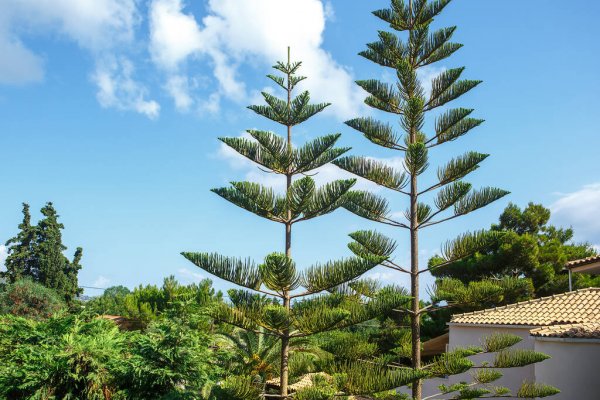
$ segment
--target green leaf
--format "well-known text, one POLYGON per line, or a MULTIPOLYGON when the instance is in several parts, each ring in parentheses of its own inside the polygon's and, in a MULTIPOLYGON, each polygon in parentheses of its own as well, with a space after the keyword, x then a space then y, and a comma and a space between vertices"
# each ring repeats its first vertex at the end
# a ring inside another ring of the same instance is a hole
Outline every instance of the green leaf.
POLYGON ((427 365, 427 369, 432 376, 439 377, 450 375, 456 375, 470 370, 475 365, 472 361, 464 357, 460 354, 449 352, 435 358, 431 364, 427 365))
POLYGON ((517 398, 539 398, 552 396, 560 393, 560 390, 556 388, 549 385, 538 383, 532 383, 524 382, 520 388, 517 394, 517 398))
POLYGON ((291 105, 290 118, 289 125, 296 125, 301 123, 305 121, 316 114, 322 111, 331 104, 329 103, 309 104, 310 96, 308 91, 303 91, 300 95, 296 97, 291 101, 291 105))
POLYGON ((392 149, 404 150, 406 148, 400 144, 401 137, 395 133, 391 125, 376 120, 370 117, 365 118, 356 118, 345 122, 345 124, 359 131, 369 140, 373 143, 382 146, 392 149))
POLYGON ((359 55, 368 59, 382 66, 393 68, 395 69, 397 64, 397 60, 404 58, 407 54, 407 48, 395 34, 383 31, 379 31, 379 41, 367 44, 368 49, 359 53, 359 55))
POLYGON ((408 178, 405 173, 397 171, 393 168, 380 161, 364 157, 354 156, 347 156, 334 161, 333 163, 339 167, 345 170, 368 180, 382 186, 398 191, 402 190, 408 182, 408 178))
POLYGON ((315 264, 304 271, 302 275, 302 285, 307 288, 309 292, 315 293, 329 289, 341 284, 355 279, 384 261, 385 257, 378 257, 372 256, 367 258, 362 258, 356 257, 333 261, 326 262, 325 264, 315 264))
MULTIPOLYGON (((424 203, 418 202, 417 204, 417 208, 416 212, 417 216, 417 223, 421 223, 430 219, 431 213, 432 210, 430 206, 424 203)), ((409 221, 410 221, 411 217, 411 213, 410 209, 407 209, 404 213, 405 218, 409 221)))
POLYGON ((292 172, 297 173, 304 173, 319 167, 330 162, 349 150, 351 148, 332 148, 342 134, 333 134, 318 138, 293 151, 295 167, 292 172))
POLYGON ((427 148, 424 143, 418 142, 409 144, 406 152, 405 165, 407 172, 413 176, 416 176, 421 174, 427 169, 428 165, 428 152, 427 148))
MULTIPOLYGON (((439 60, 439 52, 443 47, 449 41, 456 29, 456 27, 449 27, 447 28, 440 29, 430 34, 428 38, 423 45, 419 55, 419 59, 417 63, 420 66, 424 66, 430 64, 439 60)), ((459 50, 457 49, 463 46, 457 45, 454 51, 459 50)), ((451 53, 446 55, 447 58, 451 53)))
POLYGON ((281 332, 289 327, 291 323, 291 318, 289 313, 287 309, 280 305, 276 304, 272 304, 264 307, 258 319, 260 325, 267 328, 272 331, 281 332))
POLYGON ((493 333, 493 334, 484 338, 483 343, 483 351, 490 353, 494 353, 503 350, 512 346, 522 341, 523 340, 519 336, 510 334, 502 333, 493 333))
POLYGON ((366 80, 355 81, 358 85, 370 94, 365 100, 365 103, 370 106, 387 112, 398 114, 402 114, 402 106, 401 108, 402 101, 400 96, 393 86, 374 79, 366 80))
POLYGON ((281 253, 273 253, 268 255, 263 263, 259 265, 259 271, 263 284, 270 289, 280 293, 292 291, 298 287, 300 278, 296 271, 295 264, 292 259, 281 253))
POLYGON ((338 180, 328 183, 317 189, 309 202, 303 212, 302 220, 310 219, 318 216, 327 214, 344 205, 345 200, 345 196, 355 183, 356 179, 350 179, 348 180, 338 180))
POLYGON ((374 11, 373 14, 384 21, 390 24, 393 29, 400 31, 410 29, 410 21, 411 17, 407 6, 402 3, 404 2, 392 2, 392 9, 382 9, 374 11))
POLYGON ((469 152, 461 156, 452 159, 444 166, 439 168, 437 172, 437 176, 441 185, 449 183, 462 178, 477 169, 482 161, 490 155, 476 152, 469 152))
POLYGON ((386 367, 372 362, 358 361, 335 365, 332 372, 339 374, 342 385, 341 389, 345 394, 352 395, 370 395, 404 386, 416 380, 426 376, 426 372, 402 367, 386 367))
POLYGON ((214 253, 204 253, 182 252, 183 256, 197 266, 210 273, 222 279, 250 289, 259 289, 262 283, 258 269, 254 263, 248 259, 244 260, 237 258, 227 257, 214 253))
POLYGON ((268 105, 252 105, 248 107, 252 111, 282 125, 290 125, 291 117, 289 109, 286 101, 278 98, 266 92, 262 92, 263 97, 268 105))
POLYGON ((386 199, 369 192, 363 191, 351 191, 346 195, 343 207, 349 211, 364 218, 380 222, 384 221, 387 217, 389 213, 388 203, 386 199))
POLYGON ((498 368, 512 368, 521 367, 543 361, 549 359, 550 356, 532 350, 524 349, 506 349, 508 350, 503 350, 497 353, 493 363, 493 367, 498 368))
POLYGON ((327 298, 332 295, 318 296, 314 298, 303 300, 293 307, 292 315, 293 325, 300 333, 304 335, 327 331, 335 328, 350 315, 350 312, 338 307, 332 307, 327 298))
POLYGON ((242 310, 228 306, 227 304, 219 303, 211 307, 208 312, 211 317, 219 321, 248 330, 253 330, 258 326, 255 320, 248 315, 242 310))
POLYGON ((429 110, 443 105, 459 97, 482 82, 478 80, 458 80, 464 70, 464 66, 460 68, 450 69, 443 72, 433 79, 431 93, 428 101, 425 105, 425 110, 429 110))
POLYGON ((454 211, 455 215, 464 215, 483 207, 484 207, 510 193, 510 192, 501 189, 489 187, 486 187, 469 193, 469 194, 461 198, 454 206, 454 211))
POLYGON ((224 198, 234 204, 264 218, 279 222, 283 222, 282 210, 276 208, 277 199, 272 189, 263 186, 255 183, 245 182, 232 182, 232 187, 212 189, 213 192, 224 198))
POLYGON ((285 139, 271 132, 256 130, 247 130, 248 133, 261 145, 263 152, 268 154, 273 160, 273 166, 276 168, 270 168, 280 173, 286 173, 291 163, 291 155, 288 149, 287 144, 285 139))
POLYGON ((347 245, 354 254, 360 257, 366 257, 375 256, 388 258, 395 250, 397 245, 395 241, 375 231, 367 231, 363 230, 354 232, 349 235, 354 241, 347 245))
POLYGON ((266 75, 266 76, 276 83, 276 84, 282 88, 282 89, 287 90, 287 86, 285 85, 285 81, 284 77, 280 76, 273 75, 271 74, 266 75))
POLYGON ((498 232, 479 230, 471 233, 467 232, 450 241, 446 242, 442 249, 442 256, 445 261, 449 261, 461 259, 471 255, 482 249, 486 248, 497 241, 502 234, 498 232))
POLYGON ((501 378, 504 375, 499 371, 494 369, 488 368, 481 368, 476 371, 473 375, 474 380, 479 383, 483 384, 487 384, 495 381, 501 378))
POLYGON ((472 185, 461 181, 456 181, 441 189, 437 194, 434 200, 434 203, 438 210, 441 211, 445 210, 452 206, 468 194, 471 189, 472 185))
POLYGON ((472 113, 472 109, 458 108, 449 110, 436 119, 435 127, 436 133, 435 139, 437 144, 439 144, 454 140, 462 136, 472 129, 480 125, 485 120, 470 118, 465 118, 472 113))
POLYGON ((293 219, 300 215, 308 206, 312 199, 315 192, 315 181, 310 177, 304 177, 293 182, 288 192, 287 198, 292 212, 292 217, 293 219))

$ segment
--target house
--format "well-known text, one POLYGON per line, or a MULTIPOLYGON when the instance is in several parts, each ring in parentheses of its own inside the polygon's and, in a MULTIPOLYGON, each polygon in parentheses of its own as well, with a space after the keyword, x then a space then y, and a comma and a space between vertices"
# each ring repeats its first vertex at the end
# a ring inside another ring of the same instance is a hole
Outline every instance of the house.
POLYGON ((583 273, 595 275, 600 275, 600 255, 596 255, 582 259, 567 262, 564 268, 568 271, 569 277, 569 290, 572 290, 572 273, 583 273))
MULTIPOLYGON (((543 362, 519 368, 506 369, 502 371, 504 375, 496 384, 508 387, 514 394, 523 381, 546 383, 561 389, 561 393, 552 399, 600 399, 600 380, 597 375, 600 370, 600 288, 589 288, 480 311, 454 315, 449 324, 450 332, 449 350, 481 343, 482 339, 496 332, 511 333, 524 339, 514 347, 535 350, 553 357, 543 362)), ((478 364, 484 361, 492 361, 493 355, 481 354, 471 358, 478 364)), ((469 379, 468 374, 447 378, 446 384, 469 379)))

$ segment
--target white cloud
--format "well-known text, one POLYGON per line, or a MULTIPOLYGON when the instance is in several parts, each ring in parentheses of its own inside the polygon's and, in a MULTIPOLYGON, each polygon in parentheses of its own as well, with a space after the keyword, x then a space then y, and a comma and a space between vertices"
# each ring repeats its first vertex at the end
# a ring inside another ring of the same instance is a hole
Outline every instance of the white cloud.
POLYGON ((0 270, 5 270, 5 261, 8 255, 6 246, 4 245, 0 245, 0 270))
POLYGON ((106 288, 107 286, 111 281, 107 277, 100 275, 93 281, 92 285, 93 287, 102 288, 106 288))
POLYGON ((159 108, 157 102, 145 100, 146 90, 141 83, 134 81, 132 73, 133 67, 130 61, 120 61, 116 67, 113 59, 125 60, 124 54, 134 45, 135 29, 141 20, 137 8, 137 0, 5 0, 0 3, 0 51, 5 55, 0 62, 0 83, 13 84, 36 82, 42 80, 44 73, 41 58, 23 44, 29 37, 55 35, 73 42, 92 55, 96 65, 95 71, 92 75, 92 81, 98 85, 98 99, 103 107, 114 107, 125 110, 132 110, 153 118, 158 114, 159 108))
MULTIPOLYGON (((199 23, 192 13, 185 10, 185 3, 181 0, 153 0, 150 6, 150 50, 154 62, 170 76, 181 74, 187 63, 196 59, 207 58, 212 62, 213 72, 218 84, 217 94, 237 102, 246 102, 252 97, 237 75, 241 66, 271 65, 276 61, 286 59, 287 46, 291 46, 293 60, 303 60, 302 74, 309 77, 305 85, 317 100, 332 102, 331 112, 341 118, 355 116, 362 106, 363 92, 355 85, 348 69, 338 63, 322 47, 326 19, 333 16, 333 8, 319 0, 208 0, 208 14, 199 23)), ((213 102, 221 98, 213 96, 212 109, 216 107, 213 102)))
POLYGON ((16 38, 12 38, 8 35, 4 34, 0 34, 0 54, 5 55, 0 58, 0 84, 11 84, 18 85, 38 82, 43 80, 44 76, 43 62, 41 58, 28 49, 16 38))
POLYGON ((104 107, 113 107, 122 110, 132 110, 145 115, 152 119, 158 117, 160 109, 160 105, 155 101, 146 99, 147 89, 133 79, 134 68, 132 63, 126 58, 121 59, 99 64, 91 79, 98 85, 97 98, 100 104, 104 107))
POLYGON ((550 206, 553 220, 559 224, 565 226, 572 226, 578 239, 588 241, 592 243, 600 243, 600 183, 585 185, 581 189, 571 193, 561 194, 559 199, 550 206))
POLYGON ((205 278, 203 274, 196 272, 190 270, 186 268, 179 268, 178 273, 182 279, 186 282, 197 282, 202 280, 205 278))

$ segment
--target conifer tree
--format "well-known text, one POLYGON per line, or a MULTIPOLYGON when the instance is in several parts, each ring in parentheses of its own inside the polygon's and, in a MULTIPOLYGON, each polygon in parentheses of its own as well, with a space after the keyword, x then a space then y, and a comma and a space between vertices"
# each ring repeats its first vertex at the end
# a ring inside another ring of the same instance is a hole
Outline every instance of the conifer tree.
POLYGON ((20 231, 17 236, 7 241, 8 255, 6 262, 7 271, 2 274, 12 283, 22 278, 28 277, 40 283, 49 288, 56 290, 66 301, 70 301, 82 291, 78 286, 77 274, 81 267, 80 263, 82 255, 82 249, 77 247, 72 262, 62 253, 67 249, 63 244, 61 231, 65 226, 58 221, 59 216, 50 201, 41 210, 43 217, 35 227, 31 225, 29 208, 28 204, 23 204, 23 220, 19 227, 20 231))
MULTIPOLYGON (((346 124, 361 133, 373 144, 401 153, 404 159, 404 170, 400 171, 370 158, 355 156, 343 157, 333 162, 341 168, 391 190, 408 199, 408 207, 403 221, 393 217, 389 211, 387 200, 372 193, 356 191, 349 193, 345 207, 359 216, 408 231, 410 238, 410 266, 401 266, 389 259, 382 265, 409 275, 411 283, 410 292, 412 304, 406 311, 411 317, 412 365, 416 370, 421 368, 420 320, 424 314, 435 309, 435 305, 421 307, 419 277, 433 268, 440 268, 472 253, 492 240, 494 233, 484 232, 467 233, 445 245, 442 256, 437 264, 421 268, 418 259, 419 231, 472 212, 489 204, 506 195, 507 191, 491 187, 474 190, 463 178, 477 168, 489 155, 471 151, 456 157, 437 168, 437 174, 429 179, 426 173, 430 167, 429 153, 444 144, 457 140, 481 124, 483 120, 472 117, 473 110, 466 108, 448 108, 449 103, 479 85, 479 80, 461 79, 465 67, 445 69, 432 80, 431 87, 425 88, 419 78, 419 71, 450 56, 463 46, 450 40, 457 27, 430 30, 433 21, 451 0, 391 0, 391 8, 374 11, 374 15, 387 23, 394 32, 380 31, 378 41, 369 44, 360 55, 381 66, 392 69, 396 76, 396 84, 390 84, 373 79, 356 82, 368 93, 365 103, 371 107, 385 112, 399 123, 403 135, 388 122, 369 117, 349 120, 346 124), (426 116, 435 115, 431 129, 425 126, 426 116)), ((421 384, 417 381, 413 386, 413 398, 421 400, 421 384)), ((378 251, 375 245, 366 242, 367 247, 378 251)))
MULTIPOLYGON (((245 138, 220 138, 221 141, 269 172, 281 175, 286 183, 284 195, 277 194, 273 189, 252 182, 232 182, 230 187, 213 189, 215 193, 234 204, 261 217, 282 224, 284 229, 284 251, 270 254, 258 265, 251 260, 234 258, 208 253, 181 253, 191 262, 208 272, 244 288, 230 291, 231 304, 217 304, 212 312, 215 318, 244 329, 276 337, 280 342, 280 397, 288 397, 288 361, 291 341, 318 333, 348 326, 371 319, 383 312, 406 302, 406 295, 394 288, 384 288, 367 299, 357 289, 357 278, 381 262, 386 256, 365 254, 315 265, 300 271, 292 258, 292 228, 296 224, 330 213, 341 206, 355 179, 339 180, 317 187, 309 172, 334 160, 350 149, 334 147, 341 134, 332 134, 320 137, 299 147, 292 145, 292 128, 325 109, 329 103, 311 104, 307 90, 294 97, 294 88, 306 78, 296 74, 302 63, 290 61, 288 48, 288 62, 278 62, 273 68, 283 75, 267 75, 286 94, 282 100, 267 92, 262 92, 266 105, 249 106, 252 111, 283 126, 286 132, 286 138, 271 132, 256 130, 248 130, 253 140, 245 138)), ((370 232, 358 232, 353 235, 355 242, 349 246, 359 248, 370 232)), ((406 383, 415 376, 406 373, 406 383)))
POLYGON ((23 277, 27 277, 36 278, 36 272, 34 252, 34 248, 36 236, 36 228, 31 225, 30 205, 23 203, 23 221, 18 225, 19 231, 16 237, 9 239, 6 243, 8 251, 8 255, 5 261, 6 271, 0 271, 0 277, 6 278, 8 282, 13 283, 23 277))

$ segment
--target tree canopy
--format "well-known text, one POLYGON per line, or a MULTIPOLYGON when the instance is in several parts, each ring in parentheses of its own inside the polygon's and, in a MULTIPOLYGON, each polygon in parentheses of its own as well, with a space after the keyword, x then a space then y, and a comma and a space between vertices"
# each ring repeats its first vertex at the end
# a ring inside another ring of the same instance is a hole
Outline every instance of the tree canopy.
POLYGON ((31 224, 30 208, 28 204, 23 203, 23 220, 18 227, 20 231, 17 235, 6 242, 8 256, 5 261, 6 271, 0 272, 0 276, 5 278, 12 283, 22 278, 29 278, 57 291, 68 303, 83 291, 78 285, 77 275, 82 266, 80 264, 83 253, 82 248, 78 246, 71 261, 63 253, 67 249, 62 242, 62 232, 64 225, 58 221, 59 217, 52 203, 48 202, 41 210, 43 217, 35 226, 31 224))
MULTIPOLYGON (((511 202, 499 217, 499 222, 491 226, 491 231, 503 233, 474 254, 445 266, 433 269, 432 274, 438 278, 454 278, 466 284, 470 282, 511 277, 529 279, 533 286, 534 296, 539 297, 568 291, 568 275, 564 269, 566 261, 584 258, 596 254, 591 244, 573 242, 574 229, 557 227, 549 223, 551 211, 540 204, 529 203, 523 210, 511 202)), ((573 285, 574 289, 600 285, 600 278, 578 273, 573 275, 573 285)), ((429 260, 429 265, 434 266, 444 261, 438 255, 429 260)))

